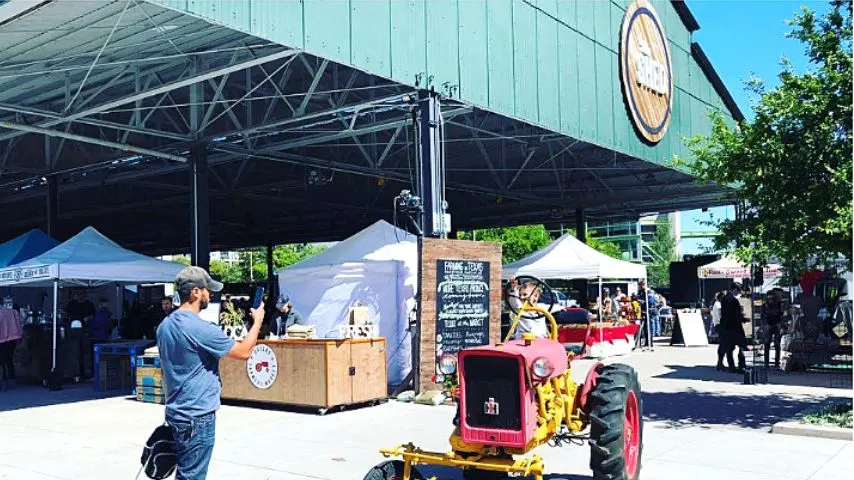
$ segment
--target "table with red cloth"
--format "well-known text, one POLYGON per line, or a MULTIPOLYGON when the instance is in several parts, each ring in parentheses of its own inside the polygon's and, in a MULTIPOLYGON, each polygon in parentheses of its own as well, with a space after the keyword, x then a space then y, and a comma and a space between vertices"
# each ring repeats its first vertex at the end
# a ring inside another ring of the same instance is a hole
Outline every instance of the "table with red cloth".
POLYGON ((611 322, 604 322, 600 325, 599 323, 593 323, 586 325, 563 325, 558 328, 558 341, 563 344, 572 343, 583 343, 588 347, 600 342, 611 342, 615 340, 626 340, 627 336, 634 336, 637 332, 639 328, 639 324, 633 324, 618 325, 611 322))

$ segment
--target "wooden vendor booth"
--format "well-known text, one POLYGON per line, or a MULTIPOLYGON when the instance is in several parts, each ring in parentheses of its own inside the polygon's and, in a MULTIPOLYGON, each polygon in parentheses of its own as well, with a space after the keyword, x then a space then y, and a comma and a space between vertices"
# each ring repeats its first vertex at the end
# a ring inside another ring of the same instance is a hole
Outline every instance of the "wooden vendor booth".
POLYGON ((378 222, 317 255, 277 272, 280 292, 286 294, 303 319, 304 327, 297 335, 310 338, 293 339, 292 331, 287 339, 260 341, 248 363, 225 359, 220 364, 223 389, 222 398, 317 408, 323 412, 332 407, 370 402, 387 398, 389 387, 401 383, 411 369, 411 338, 409 325, 414 311, 418 254, 416 237, 383 221, 378 222))
POLYGON ((247 362, 226 358, 221 361, 222 398, 227 399, 291 405, 315 408, 322 414, 333 407, 376 401, 387 398, 387 376, 385 367, 386 345, 384 338, 352 338, 348 339, 266 340, 260 341, 247 362))

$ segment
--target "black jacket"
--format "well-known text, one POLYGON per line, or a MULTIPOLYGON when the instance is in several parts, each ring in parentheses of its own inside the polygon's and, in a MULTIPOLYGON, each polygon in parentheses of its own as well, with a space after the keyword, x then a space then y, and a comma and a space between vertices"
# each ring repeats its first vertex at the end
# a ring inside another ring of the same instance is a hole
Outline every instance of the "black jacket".
POLYGON ((269 332, 275 335, 280 336, 285 335, 287 328, 295 324, 303 325, 303 320, 301 314, 293 308, 289 312, 283 313, 276 311, 272 317, 269 324, 269 332))
POLYGON ((730 331, 736 331, 743 329, 742 325, 746 320, 741 303, 738 300, 732 293, 728 293, 721 302, 721 318, 720 325, 722 329, 730 331))

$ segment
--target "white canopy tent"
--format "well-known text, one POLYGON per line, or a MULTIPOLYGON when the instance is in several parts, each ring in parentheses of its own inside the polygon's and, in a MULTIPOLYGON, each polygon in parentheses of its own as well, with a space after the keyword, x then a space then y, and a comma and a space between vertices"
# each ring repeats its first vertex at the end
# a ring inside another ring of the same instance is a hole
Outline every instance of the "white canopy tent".
POLYGON ((408 330, 409 314, 414 308, 417 288, 418 258, 416 237, 381 220, 317 255, 277 272, 281 292, 288 295, 307 323, 314 325, 319 336, 329 338, 340 338, 340 326, 347 325, 349 308, 358 302, 369 309, 372 322, 379 327, 379 335, 387 339, 388 380, 390 384, 400 383, 411 370, 411 343, 408 330))
MULTIPOLYGON (((703 279, 711 278, 722 279, 737 279, 746 278, 751 276, 750 266, 746 265, 733 257, 727 256, 718 260, 697 268, 698 278, 703 279)), ((783 270, 781 265, 775 264, 768 264, 763 269, 763 276, 767 278, 780 278, 783 274, 783 270)))
MULTIPOLYGON (((722 279, 739 280, 751 277, 751 267, 741 262, 737 259, 731 256, 725 256, 720 259, 697 268, 698 281, 700 282, 700 293, 701 299, 705 299, 705 279, 722 279)), ((763 267, 763 284, 759 288, 759 292, 763 293, 779 286, 779 282, 783 275, 783 269, 781 265, 772 263, 763 267)))
POLYGON ((56 368, 56 328, 58 293, 60 287, 72 286, 93 287, 114 284, 119 288, 123 285, 150 283, 173 282, 177 274, 185 265, 155 259, 123 248, 92 227, 88 227, 72 238, 37 256, 13 266, 0 269, 0 286, 41 287, 53 286, 53 353, 52 368, 56 368))
MULTIPOLYGON (((549 245, 513 263, 503 266, 501 275, 505 279, 527 275, 545 279, 571 280, 575 279, 598 280, 599 300, 603 295, 602 279, 618 279, 645 280, 647 276, 646 266, 613 258, 596 250, 577 239, 571 234, 565 234, 549 245)), ((649 326, 647 322, 647 333, 649 336, 649 326)), ((647 305, 647 319, 649 314, 647 305)))
POLYGON ((598 251, 580 241, 570 234, 565 234, 544 248, 522 259, 502 267, 502 277, 506 279, 518 276, 529 275, 545 279, 562 279, 566 280, 577 279, 647 279, 646 266, 613 258, 598 251))

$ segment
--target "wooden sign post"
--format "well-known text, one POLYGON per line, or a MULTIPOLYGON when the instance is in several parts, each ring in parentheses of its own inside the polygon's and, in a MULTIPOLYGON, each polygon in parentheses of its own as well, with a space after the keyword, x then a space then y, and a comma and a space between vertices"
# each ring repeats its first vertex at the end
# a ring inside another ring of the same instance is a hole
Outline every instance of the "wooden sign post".
POLYGON ((455 355, 462 349, 474 346, 498 343, 500 335, 501 299, 501 246, 495 243, 429 238, 423 238, 421 242, 420 307, 420 333, 416 382, 416 392, 441 389, 442 377, 436 366, 443 355, 455 355))

